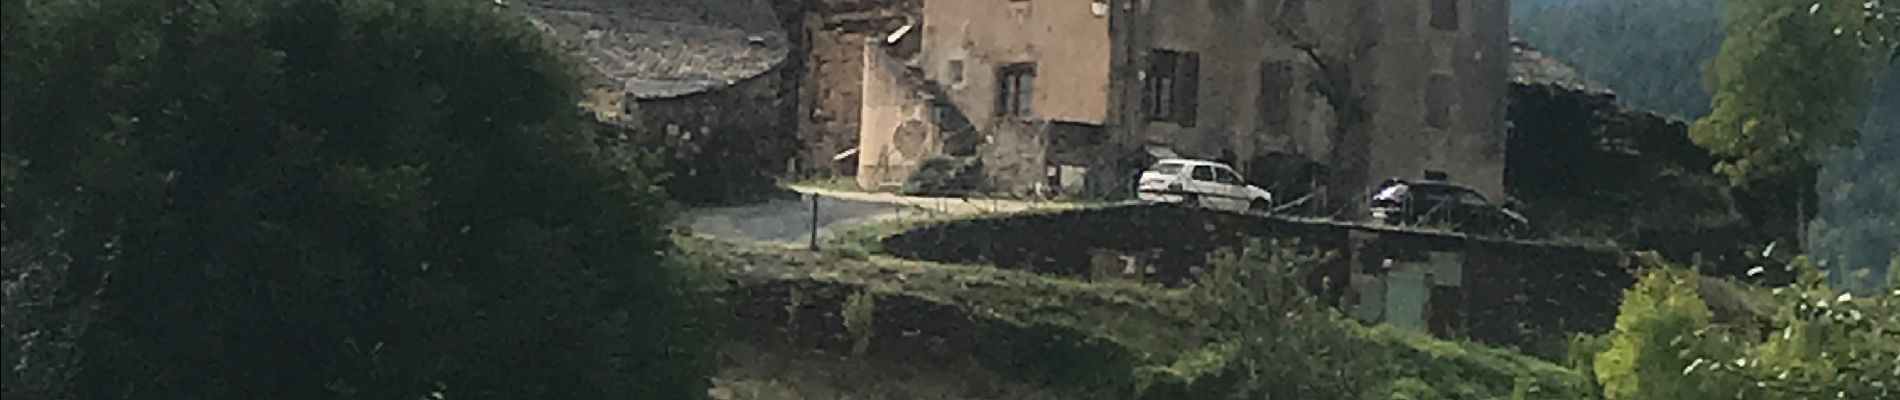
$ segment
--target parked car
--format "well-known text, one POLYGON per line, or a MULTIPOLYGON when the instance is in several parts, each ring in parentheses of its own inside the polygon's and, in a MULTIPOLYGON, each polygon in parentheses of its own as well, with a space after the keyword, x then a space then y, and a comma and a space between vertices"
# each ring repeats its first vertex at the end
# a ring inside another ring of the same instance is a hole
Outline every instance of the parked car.
POLYGON ((1529 221, 1515 210, 1515 204, 1510 202, 1499 204, 1493 203, 1471 188, 1440 180, 1411 180, 1394 178, 1387 180, 1380 185, 1371 200, 1370 208, 1372 221, 1395 225, 1443 227, 1461 233, 1515 237, 1526 236, 1529 232, 1529 221))
POLYGON ((1141 201, 1153 203, 1172 203, 1238 212, 1268 212, 1272 206, 1272 197, 1270 192, 1245 183, 1229 165, 1214 161, 1183 159, 1162 159, 1141 174, 1136 186, 1138 197, 1141 201))

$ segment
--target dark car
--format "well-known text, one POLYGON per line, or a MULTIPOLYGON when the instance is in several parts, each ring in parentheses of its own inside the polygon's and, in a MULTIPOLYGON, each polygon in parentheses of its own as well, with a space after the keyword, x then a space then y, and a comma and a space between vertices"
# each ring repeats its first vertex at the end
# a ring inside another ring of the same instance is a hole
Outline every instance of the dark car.
POLYGON ((1446 228, 1452 231, 1470 234, 1512 237, 1522 237, 1529 233, 1529 221, 1514 210, 1514 203, 1495 204, 1473 189, 1445 181, 1431 180, 1411 180, 1394 178, 1387 180, 1379 186, 1371 200, 1371 216, 1373 221, 1387 224, 1446 228))

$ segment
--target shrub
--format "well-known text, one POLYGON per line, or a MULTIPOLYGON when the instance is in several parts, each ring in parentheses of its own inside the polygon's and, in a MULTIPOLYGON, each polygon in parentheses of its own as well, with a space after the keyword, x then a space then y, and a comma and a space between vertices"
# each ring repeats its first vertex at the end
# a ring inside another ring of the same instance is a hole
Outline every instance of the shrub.
POLYGON ((957 196, 970 195, 985 190, 986 171, 979 158, 957 158, 945 156, 936 156, 922 160, 908 177, 901 190, 903 194, 934 196, 957 196))
POLYGON ((1612 345, 1596 357, 1595 371, 1608 399, 1762 399, 1887 398, 1896 394, 1900 381, 1894 374, 1893 360, 1900 359, 1900 299, 1900 292, 1872 298, 1858 298, 1827 287, 1823 275, 1802 257, 1790 264, 1799 279, 1792 285, 1775 290, 1777 310, 1765 333, 1710 323, 1708 307, 1697 296, 1697 280, 1691 272, 1659 262, 1626 295, 1614 330, 1608 334, 1612 345))
POLYGON ((1711 312, 1698 294, 1698 280, 1693 272, 1672 268, 1659 268, 1646 273, 1636 285, 1626 292, 1606 349, 1596 356, 1593 365, 1596 378, 1603 387, 1605 398, 1613 400, 1644 399, 1704 399, 1718 388, 1706 375, 1686 373, 1712 360, 1725 360, 1729 358, 1714 356, 1705 335, 1710 327, 1711 312))
POLYGON ((1199 384, 1190 391, 1229 390, 1242 397, 1356 399, 1375 385, 1383 370, 1375 346, 1370 346, 1353 324, 1306 291, 1311 270, 1325 255, 1300 250, 1295 244, 1272 241, 1255 241, 1239 247, 1219 250, 1208 257, 1209 269, 1192 293, 1195 304, 1202 308, 1209 329, 1219 333, 1218 341, 1165 367, 1145 368, 1145 382, 1166 376, 1179 376, 1193 386, 1198 379, 1211 378, 1211 384, 1199 384))
POLYGON ((98 294, 97 320, 75 341, 84 354, 69 395, 90 398, 418 398, 428 396, 495 398, 679 398, 702 395, 710 359, 696 300, 679 284, 685 277, 670 266, 662 199, 632 155, 595 145, 581 129, 571 68, 519 17, 483 1, 270 0, 211 2, 57 0, 6 3, 4 149, 7 171, 4 225, 8 250, 29 243, 64 261, 60 293, 98 294))

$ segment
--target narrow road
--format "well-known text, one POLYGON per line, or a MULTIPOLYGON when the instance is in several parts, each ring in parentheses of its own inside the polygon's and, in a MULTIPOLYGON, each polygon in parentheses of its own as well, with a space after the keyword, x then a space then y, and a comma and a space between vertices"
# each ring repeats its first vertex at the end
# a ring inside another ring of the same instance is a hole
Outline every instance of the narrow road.
POLYGON ((817 233, 821 242, 853 228, 894 218, 940 214, 954 214, 958 215, 1020 212, 1032 210, 1074 208, 1081 205, 1070 203, 993 199, 971 199, 904 196, 890 193, 872 193, 841 191, 801 186, 788 187, 806 196, 800 199, 776 200, 758 204, 691 210, 685 217, 694 234, 721 240, 773 244, 801 248, 809 243, 812 229, 812 196, 818 196, 817 233))

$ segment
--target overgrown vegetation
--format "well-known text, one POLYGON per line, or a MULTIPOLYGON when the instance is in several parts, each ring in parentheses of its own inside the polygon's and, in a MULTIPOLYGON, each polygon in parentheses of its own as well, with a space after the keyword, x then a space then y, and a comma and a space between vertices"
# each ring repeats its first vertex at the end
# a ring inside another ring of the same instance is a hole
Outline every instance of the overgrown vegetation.
POLYGON ((683 398, 704 395, 709 339, 694 296, 682 291, 663 229, 665 203, 634 155, 594 144, 577 120, 575 75, 523 19, 484 1, 270 0, 209 2, 60 0, 4 2, 4 196, 6 398, 683 398))
POLYGON ((1190 297, 1202 313, 1203 329, 1213 333, 1213 342, 1200 349, 1183 353, 1171 363, 1140 369, 1140 379, 1152 398, 1191 397, 1374 399, 1540 398, 1569 399, 1590 397, 1591 388, 1583 374, 1512 352, 1469 343, 1445 341, 1395 327, 1365 327, 1320 302, 1306 290, 1311 269, 1326 255, 1304 252, 1291 243, 1257 241, 1238 248, 1225 249, 1209 257, 1210 270, 1190 297))
POLYGON ((1900 375, 1895 374, 1893 361, 1900 357, 1900 287, 1870 299, 1839 292, 1825 285, 1821 272, 1801 258, 1789 266, 1799 271, 1796 284, 1774 290, 1777 308, 1768 327, 1711 322, 1710 311, 1697 292, 1700 281, 1690 272, 1652 260, 1650 272, 1626 294, 1615 329, 1606 336, 1611 345, 1595 357, 1595 376, 1603 383, 1607 399, 1815 399, 1826 398, 1859 399, 1890 398, 1900 391, 1900 375))

